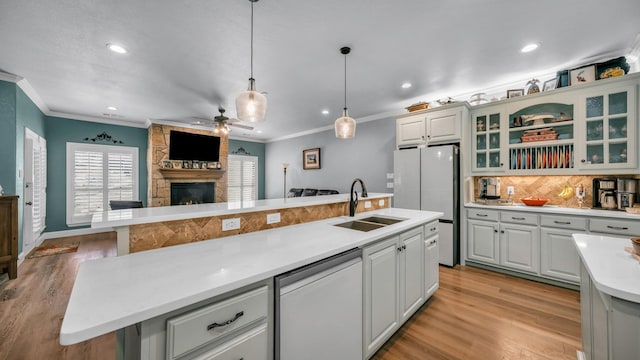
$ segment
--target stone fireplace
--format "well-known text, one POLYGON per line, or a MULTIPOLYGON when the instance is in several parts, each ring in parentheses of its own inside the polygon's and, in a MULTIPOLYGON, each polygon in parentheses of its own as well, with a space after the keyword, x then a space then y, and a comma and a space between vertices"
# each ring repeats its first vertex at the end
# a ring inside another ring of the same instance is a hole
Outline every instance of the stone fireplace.
POLYGON ((227 176, 226 172, 228 161, 228 136, 220 136, 219 162, 222 166, 222 170, 190 169, 163 169, 164 161, 169 161, 170 131, 174 130, 206 135, 214 135, 212 131, 164 125, 152 124, 149 128, 148 138, 149 143, 147 156, 148 176, 148 186, 147 203, 149 207, 168 206, 172 204, 172 193, 171 189, 173 183, 190 183, 194 184, 207 183, 213 184, 212 202, 227 202, 227 176))
POLYGON ((187 205, 209 203, 214 203, 215 195, 215 182, 172 182, 170 186, 171 201, 170 205, 187 205))

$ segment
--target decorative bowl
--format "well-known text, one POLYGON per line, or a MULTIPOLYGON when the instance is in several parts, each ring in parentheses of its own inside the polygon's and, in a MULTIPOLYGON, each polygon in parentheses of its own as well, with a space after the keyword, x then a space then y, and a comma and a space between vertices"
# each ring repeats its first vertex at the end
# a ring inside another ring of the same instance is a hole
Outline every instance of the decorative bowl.
POLYGON ((542 206, 546 204, 549 200, 550 199, 542 198, 526 197, 528 198, 520 198, 521 202, 528 206, 542 206))
POLYGON ((634 250, 636 254, 640 255, 640 237, 635 237, 630 239, 633 246, 634 250))
POLYGON ((421 102, 413 104, 405 108, 410 112, 412 112, 427 109, 429 108, 429 103, 425 102, 421 102))

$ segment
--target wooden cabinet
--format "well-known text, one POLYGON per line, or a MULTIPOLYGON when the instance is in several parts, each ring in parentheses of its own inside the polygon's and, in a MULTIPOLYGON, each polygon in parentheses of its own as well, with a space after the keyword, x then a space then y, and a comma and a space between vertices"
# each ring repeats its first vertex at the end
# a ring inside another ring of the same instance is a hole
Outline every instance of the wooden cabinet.
POLYGON ((425 127, 425 114, 419 114, 397 119, 396 124, 396 144, 398 148, 405 146, 418 145, 422 145, 426 144, 425 134, 426 136, 425 127))
POLYGON ((426 300, 433 295, 439 286, 439 241, 437 222, 424 225, 425 230, 424 251, 424 299, 426 300))
POLYGON ((0 196, 0 266, 6 270, 10 279, 15 279, 17 275, 18 245, 18 196, 0 196))
POLYGON ((431 145, 457 142, 462 139, 462 127, 463 119, 469 118, 467 105, 463 103, 449 105, 404 115, 396 120, 396 146, 399 148, 410 146, 431 145))
MULTIPOLYGON (((415 311, 426 301, 424 289, 424 244, 423 227, 418 227, 393 237, 381 241, 363 248, 364 296, 364 337, 363 352, 366 358, 372 356, 415 311)), ((437 268, 437 247, 435 264, 437 268)), ((434 234, 431 239, 438 236, 434 234)))

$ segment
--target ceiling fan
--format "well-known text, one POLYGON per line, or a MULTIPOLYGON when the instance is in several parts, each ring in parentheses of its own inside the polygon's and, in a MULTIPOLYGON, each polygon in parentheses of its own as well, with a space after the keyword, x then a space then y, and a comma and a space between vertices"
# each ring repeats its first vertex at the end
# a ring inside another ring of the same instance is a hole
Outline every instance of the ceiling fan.
POLYGON ((247 125, 239 124, 239 120, 233 118, 229 118, 224 115, 226 110, 220 106, 217 110, 221 113, 219 115, 214 117, 213 120, 199 117, 193 117, 199 120, 193 125, 198 125, 209 124, 214 126, 213 133, 219 133, 228 134, 230 131, 230 127, 236 127, 248 130, 252 130, 255 128, 247 125))

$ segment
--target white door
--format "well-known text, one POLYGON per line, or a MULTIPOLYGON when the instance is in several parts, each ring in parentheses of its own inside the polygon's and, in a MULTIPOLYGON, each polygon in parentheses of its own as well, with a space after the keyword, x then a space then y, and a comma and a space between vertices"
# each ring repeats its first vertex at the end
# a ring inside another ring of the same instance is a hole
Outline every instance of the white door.
POLYGON ((23 246, 22 251, 25 256, 34 248, 33 223, 33 158, 34 140, 32 137, 25 134, 24 147, 24 195, 22 203, 23 207, 23 246))

